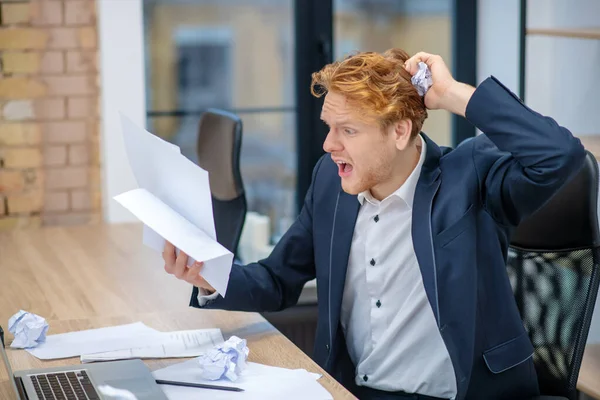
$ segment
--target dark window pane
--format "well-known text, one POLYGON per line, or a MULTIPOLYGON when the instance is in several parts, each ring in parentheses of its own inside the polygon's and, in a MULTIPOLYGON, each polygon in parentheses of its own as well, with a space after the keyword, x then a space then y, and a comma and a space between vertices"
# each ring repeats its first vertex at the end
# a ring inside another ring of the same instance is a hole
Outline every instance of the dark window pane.
POLYGON ((194 1, 162 0, 144 0, 147 95, 147 110, 152 111, 196 111, 179 117, 152 117, 147 121, 149 131, 179 146, 186 157, 196 162, 195 149, 199 117, 198 111, 207 108, 234 110, 287 107, 287 112, 239 113, 244 125, 241 164, 249 209, 271 217, 273 238, 277 238, 285 231, 295 215, 296 161, 296 141, 294 99, 294 75, 293 0, 267 1, 234 1, 198 0, 194 1))

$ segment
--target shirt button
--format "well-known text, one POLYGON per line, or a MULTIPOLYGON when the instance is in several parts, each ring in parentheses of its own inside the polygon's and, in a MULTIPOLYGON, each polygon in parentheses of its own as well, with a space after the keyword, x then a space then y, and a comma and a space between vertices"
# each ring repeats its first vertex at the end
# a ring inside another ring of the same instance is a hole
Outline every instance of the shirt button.
POLYGON ((368 377, 369 376, 365 375, 364 374, 363 379, 366 383, 368 381, 368 377))
POLYGON ((370 265, 373 266, 375 266, 376 263, 374 259, 371 259, 370 261, 370 265))
POLYGON ((382 304, 380 300, 379 299, 376 303, 376 305, 379 309, 380 308, 382 304))
POLYGON ((327 351, 329 352, 330 348, 329 344, 326 344, 325 346, 327 351))
POLYGON ((377 223, 379 221, 379 217, 377 214, 374 218, 374 221, 377 223))

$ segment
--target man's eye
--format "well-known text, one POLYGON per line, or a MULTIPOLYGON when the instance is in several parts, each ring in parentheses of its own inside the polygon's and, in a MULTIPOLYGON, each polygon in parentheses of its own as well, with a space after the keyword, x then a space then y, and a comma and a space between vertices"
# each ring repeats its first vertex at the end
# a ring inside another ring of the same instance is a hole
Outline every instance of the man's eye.
POLYGON ((354 130, 347 128, 344 131, 345 133, 349 135, 353 135, 355 132, 354 130))

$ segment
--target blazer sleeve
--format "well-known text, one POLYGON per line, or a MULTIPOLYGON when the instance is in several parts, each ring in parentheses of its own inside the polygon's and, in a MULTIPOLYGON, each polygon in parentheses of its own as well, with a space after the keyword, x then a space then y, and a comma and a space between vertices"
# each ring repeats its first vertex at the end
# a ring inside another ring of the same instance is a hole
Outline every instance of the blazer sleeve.
POLYGON ((473 141, 473 158, 480 186, 481 202, 490 215, 499 223, 508 226, 517 226, 521 220, 537 210, 555 194, 582 166, 585 156, 585 151, 579 139, 575 138, 566 128, 559 126, 555 120, 537 113, 528 107, 513 93, 495 78, 490 77, 480 84, 469 101, 466 111, 466 118, 484 133, 484 137, 473 141))
POLYGON ((271 254, 265 259, 246 265, 233 264, 231 271, 226 296, 205 297, 198 301, 198 288, 194 288, 190 305, 199 308, 262 312, 281 310, 296 304, 298 300, 305 283, 316 276, 314 259, 312 227, 313 209, 313 191, 316 177, 323 158, 321 158, 313 170, 312 181, 305 197, 304 205, 298 217, 274 248, 271 254))

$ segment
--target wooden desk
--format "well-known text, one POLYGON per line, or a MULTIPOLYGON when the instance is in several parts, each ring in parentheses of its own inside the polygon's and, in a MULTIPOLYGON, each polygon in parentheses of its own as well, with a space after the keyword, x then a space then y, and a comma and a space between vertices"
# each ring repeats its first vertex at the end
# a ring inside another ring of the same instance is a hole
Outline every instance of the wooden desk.
MULTIPOLYGON (((249 361, 289 368, 302 368, 324 375, 319 381, 336 399, 354 398, 351 394, 263 318, 259 314, 193 309, 187 306, 191 292, 191 286, 165 274, 161 256, 141 244, 141 226, 134 224, 41 229, 0 233, 0 322, 6 331, 8 318, 21 309, 46 317, 50 327, 49 334, 101 327, 139 321, 163 331, 220 327, 225 338, 234 335, 247 339, 250 350, 249 361)), ((22 350, 6 349, 14 370, 79 363, 78 358, 63 360, 41 361, 22 350)), ((0 367, 0 399, 9 399, 12 394, 4 369, 0 367)), ((183 360, 147 360, 147 365, 154 370, 183 360)), ((12 339, 12 335, 6 332, 7 345, 12 339)))

